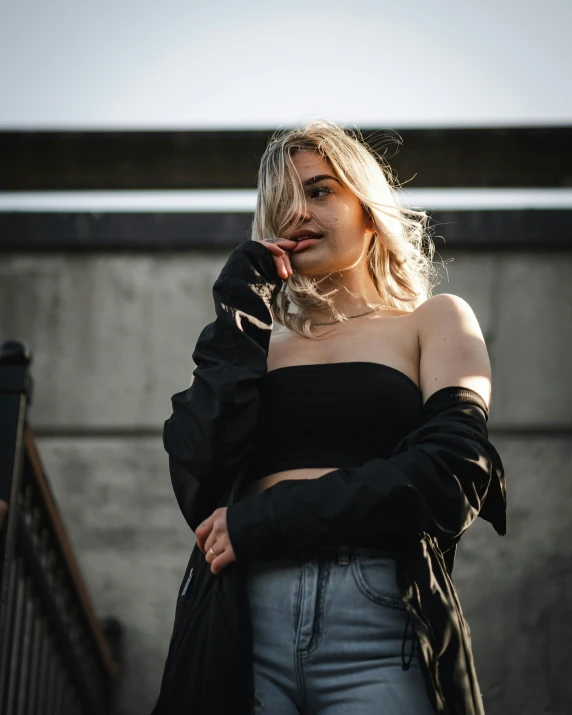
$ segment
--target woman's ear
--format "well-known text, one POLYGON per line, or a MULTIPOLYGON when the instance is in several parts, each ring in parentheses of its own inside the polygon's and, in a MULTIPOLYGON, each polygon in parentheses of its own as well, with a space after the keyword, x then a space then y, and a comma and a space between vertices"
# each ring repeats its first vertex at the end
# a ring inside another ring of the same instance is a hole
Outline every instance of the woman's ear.
POLYGON ((369 207, 362 203, 362 207, 366 215, 367 222, 366 227, 371 230, 374 231, 376 230, 375 222, 371 211, 369 207))

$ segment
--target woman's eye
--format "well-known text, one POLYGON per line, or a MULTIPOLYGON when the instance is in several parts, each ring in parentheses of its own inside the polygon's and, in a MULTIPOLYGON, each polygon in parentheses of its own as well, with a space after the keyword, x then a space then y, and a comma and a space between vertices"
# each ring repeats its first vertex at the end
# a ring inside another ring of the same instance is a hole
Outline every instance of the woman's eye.
POLYGON ((316 188, 312 190, 310 194, 311 198, 315 198, 317 193, 322 192, 326 192, 324 193, 329 194, 333 193, 331 189, 329 187, 325 186, 321 186, 316 188))

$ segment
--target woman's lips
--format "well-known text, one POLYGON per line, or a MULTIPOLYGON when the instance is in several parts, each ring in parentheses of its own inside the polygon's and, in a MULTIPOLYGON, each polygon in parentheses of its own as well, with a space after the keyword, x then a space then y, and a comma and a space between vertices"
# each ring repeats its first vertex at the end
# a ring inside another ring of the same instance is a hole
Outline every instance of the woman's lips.
POLYGON ((292 253, 298 252, 322 240, 321 238, 310 238, 308 239, 304 239, 298 242, 296 246, 292 251, 292 253))

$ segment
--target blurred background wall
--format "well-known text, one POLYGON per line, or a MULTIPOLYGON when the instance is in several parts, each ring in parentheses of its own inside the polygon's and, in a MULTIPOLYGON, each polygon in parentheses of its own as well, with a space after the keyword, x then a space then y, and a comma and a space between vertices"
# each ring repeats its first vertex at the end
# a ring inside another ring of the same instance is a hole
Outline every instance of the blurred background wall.
POLYGON ((91 7, 69 2, 3 4, 0 16, 0 339, 22 338, 32 346, 35 393, 29 416, 48 475, 99 616, 119 617, 124 629, 125 656, 116 713, 126 715, 149 713, 157 695, 174 616, 175 597, 195 538, 179 512, 172 490, 160 431, 170 412, 170 396, 188 386, 193 368, 191 355, 199 331, 214 318, 210 289, 231 249, 246 237, 254 206, 257 164, 270 132, 314 114, 359 127, 376 148, 389 136, 389 160, 406 189, 405 200, 432 212, 438 259, 447 261, 438 290, 463 296, 475 310, 488 345, 493 371, 493 399, 488 431, 506 466, 509 504, 507 537, 499 538, 486 523, 476 523, 463 538, 454 573, 472 636, 481 687, 489 715, 568 713, 572 702, 567 643, 572 636, 570 516, 572 443, 570 352, 572 345, 572 94, 562 90, 572 55, 564 36, 572 18, 565 3, 487 2, 475 5, 363 2, 322 6, 221 3, 212 8, 170 0, 160 5, 103 1, 91 7))

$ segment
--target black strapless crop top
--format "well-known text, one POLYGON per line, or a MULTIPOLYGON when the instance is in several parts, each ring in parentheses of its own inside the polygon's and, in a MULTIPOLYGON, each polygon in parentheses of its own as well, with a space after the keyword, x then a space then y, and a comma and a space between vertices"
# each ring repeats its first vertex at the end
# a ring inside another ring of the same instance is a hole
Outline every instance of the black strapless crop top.
POLYGON ((251 482, 273 473, 289 469, 313 467, 356 467, 375 457, 388 458, 400 439, 420 425, 422 417, 423 403, 421 389, 403 372, 381 363, 354 361, 287 366, 269 371, 260 382, 261 400, 247 480, 251 482))

